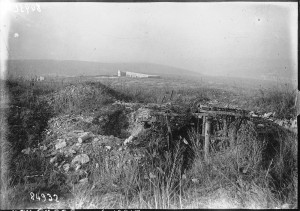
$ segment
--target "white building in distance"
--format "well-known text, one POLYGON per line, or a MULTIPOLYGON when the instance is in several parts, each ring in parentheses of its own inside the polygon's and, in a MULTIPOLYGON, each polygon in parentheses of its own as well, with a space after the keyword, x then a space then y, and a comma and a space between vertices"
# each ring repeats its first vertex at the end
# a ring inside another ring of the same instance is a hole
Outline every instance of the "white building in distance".
POLYGON ((44 81, 45 79, 45 77, 41 76, 36 77, 36 80, 39 81, 44 81))
POLYGON ((118 71, 118 77, 123 77, 123 76, 127 77, 140 78, 160 78, 160 76, 158 75, 151 75, 139 73, 129 72, 125 71, 127 72, 123 72, 119 70, 118 71))

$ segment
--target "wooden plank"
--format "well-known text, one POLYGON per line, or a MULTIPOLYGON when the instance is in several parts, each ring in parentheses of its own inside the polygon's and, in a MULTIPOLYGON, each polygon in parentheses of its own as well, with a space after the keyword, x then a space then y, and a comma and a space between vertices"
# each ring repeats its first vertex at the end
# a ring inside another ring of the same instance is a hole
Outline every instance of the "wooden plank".
POLYGON ((222 111, 233 112, 237 112, 241 113, 241 112, 245 113, 249 113, 249 111, 242 109, 236 109, 238 108, 234 109, 234 108, 221 107, 210 105, 204 105, 198 104, 197 107, 198 109, 213 111, 222 111))
POLYGON ((226 138, 228 135, 228 128, 227 121, 226 117, 223 121, 223 125, 224 123, 223 128, 223 134, 226 138))
POLYGON ((165 116, 185 116, 185 114, 170 113, 162 112, 153 112, 153 114, 165 116))
POLYGON ((203 118, 202 119, 202 135, 204 138, 205 134, 205 120, 207 119, 203 118))
POLYGON ((206 163, 209 163, 209 149, 211 128, 211 118, 207 117, 206 116, 205 129, 205 137, 204 152, 204 159, 206 163))
POLYGON ((192 113, 192 115, 200 119, 204 118, 208 116, 210 116, 210 114, 204 113, 192 113))
POLYGON ((233 130, 232 134, 233 132, 233 136, 231 140, 230 141, 230 147, 232 147, 236 146, 237 140, 237 127, 238 126, 234 125, 233 130))
POLYGON ((235 116, 247 117, 249 116, 248 114, 244 114, 232 112, 224 111, 215 111, 201 110, 202 109, 198 110, 203 113, 205 113, 213 115, 220 115, 235 116))

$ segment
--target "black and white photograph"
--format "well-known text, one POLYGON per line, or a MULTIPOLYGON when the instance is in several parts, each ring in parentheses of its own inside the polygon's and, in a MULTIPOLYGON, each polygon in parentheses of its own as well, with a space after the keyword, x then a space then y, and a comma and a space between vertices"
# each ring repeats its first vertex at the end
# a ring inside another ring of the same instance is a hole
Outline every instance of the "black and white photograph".
POLYGON ((1 210, 16 209, 225 209, 298 209, 298 140, 297 117, 299 113, 298 66, 298 1, 202 1, 165 2, 161 1, 121 1, 117 2, 75 1, 58 1, 52 2, 0 0, 0 100, 1 180, 0 203, 1 210))

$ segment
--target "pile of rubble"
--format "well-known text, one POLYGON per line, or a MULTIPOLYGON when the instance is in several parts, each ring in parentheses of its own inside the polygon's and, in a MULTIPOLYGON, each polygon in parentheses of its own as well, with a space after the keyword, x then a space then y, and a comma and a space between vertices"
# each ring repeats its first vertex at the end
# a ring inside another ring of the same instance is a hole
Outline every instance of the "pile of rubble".
MULTIPOLYGON (((100 149, 107 151, 119 151, 124 150, 123 141, 116 137, 112 136, 108 136, 96 135, 90 132, 86 132, 82 130, 75 130, 60 136, 52 142, 47 144, 42 142, 37 148, 28 148, 23 150, 22 153, 27 154, 33 153, 39 151, 43 153, 43 156, 49 159, 49 163, 53 164, 57 171, 61 171, 65 173, 70 175, 75 173, 81 176, 79 182, 87 182, 87 177, 84 176, 87 175, 85 166, 91 164, 91 156, 95 150, 100 149)), ((56 136, 54 131, 51 136, 56 136)))
POLYGON ((293 119, 291 118, 290 120, 286 119, 277 119, 276 117, 276 113, 274 112, 270 112, 263 114, 259 114, 253 111, 252 111, 248 114, 252 117, 257 118, 261 118, 268 121, 272 122, 291 131, 296 132, 297 132, 297 118, 293 119))
MULTIPOLYGON (((92 127, 95 117, 91 116, 77 115, 63 115, 50 119, 48 123, 49 128, 45 132, 45 140, 35 148, 28 148, 23 150, 22 153, 29 154, 39 152, 54 166, 57 171, 61 171, 70 176, 75 174, 79 176, 77 182, 84 183, 88 181, 87 177, 88 173, 86 170, 95 164, 94 168, 100 168, 95 159, 97 152, 104 152, 111 155, 113 154, 117 156, 121 154, 123 162, 127 162, 131 159, 139 159, 143 156, 139 154, 130 155, 131 151, 127 144, 137 137, 140 133, 144 131, 143 121, 152 118, 150 114, 150 109, 145 108, 138 106, 141 108, 131 109, 128 113, 128 118, 129 126, 127 129, 129 134, 132 134, 127 138, 120 138, 110 135, 111 136, 95 134, 88 130, 84 130, 84 128, 92 127), (128 154, 128 159, 124 161, 124 155, 128 154)), ((112 159, 112 157, 108 155, 108 159, 112 159)))

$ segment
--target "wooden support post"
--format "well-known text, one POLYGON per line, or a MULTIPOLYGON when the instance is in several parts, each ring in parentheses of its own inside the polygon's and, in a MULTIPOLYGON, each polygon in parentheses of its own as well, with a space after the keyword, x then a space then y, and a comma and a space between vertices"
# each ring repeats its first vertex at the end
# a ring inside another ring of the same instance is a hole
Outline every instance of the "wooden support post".
POLYGON ((223 128, 223 134, 226 138, 228 135, 228 126, 226 116, 223 120, 223 125, 224 123, 223 128))
POLYGON ((207 164, 209 161, 209 146, 210 142, 211 128, 211 122, 212 122, 210 117, 206 117, 205 126, 205 137, 204 154, 204 159, 207 164))
POLYGON ((198 116, 197 121, 196 127, 196 131, 197 137, 199 134, 199 121, 200 123, 199 118, 198 116))
POLYGON ((218 130, 222 130, 222 126, 220 121, 218 119, 217 121, 218 125, 217 123, 218 126, 217 130, 220 131, 218 130))
POLYGON ((203 116, 202 121, 202 136, 206 135, 205 134, 205 130, 206 118, 208 118, 203 116))

